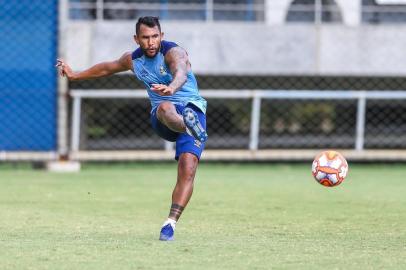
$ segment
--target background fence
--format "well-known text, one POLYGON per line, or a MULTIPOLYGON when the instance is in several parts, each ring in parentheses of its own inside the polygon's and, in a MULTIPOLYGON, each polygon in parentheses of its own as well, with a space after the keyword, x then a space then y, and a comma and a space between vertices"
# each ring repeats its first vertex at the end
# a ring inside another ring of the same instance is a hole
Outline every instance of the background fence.
MULTIPOLYGON (((208 128, 210 139, 206 144, 207 149, 244 149, 254 151, 261 149, 293 149, 336 148, 353 149, 357 151, 368 149, 401 149, 406 147, 404 118, 402 119, 405 107, 406 92, 386 91, 332 91, 222 90, 202 90, 202 95, 214 106, 208 112, 209 117, 208 128)), ((99 150, 161 149, 172 150, 172 146, 160 139, 149 128, 147 110, 140 110, 146 102, 146 92, 141 90, 102 91, 94 90, 82 91, 75 89, 72 93, 73 100, 71 146, 71 152, 99 150), (108 109, 114 103, 114 109, 108 109), (162 141, 161 145, 155 142, 162 141)))
POLYGON ((53 1, 24 1, 0 1, 0 110, 0 151, 55 151, 57 147, 56 120, 56 93, 57 89, 55 72, 53 65, 57 49, 56 45, 57 37, 57 4, 53 1))
MULTIPOLYGON (((69 0, 69 18, 75 20, 134 20, 141 16, 149 15, 158 16, 165 20, 172 20, 219 21, 257 21, 262 22, 266 20, 266 14, 267 6, 272 5, 271 1, 261 0, 155 0, 151 1, 141 0, 69 0)), ((339 5, 343 2, 352 2, 356 4, 353 7, 359 8, 359 15, 363 23, 404 23, 406 19, 404 15, 406 11, 405 2, 401 0, 384 0, 380 1, 370 0, 341 1, 327 0, 296 0, 286 1, 274 0, 275 5, 280 9, 288 6, 288 11, 285 20, 288 23, 300 22, 301 23, 327 23, 331 22, 335 23, 343 21, 342 11, 339 5)))
POLYGON ((172 145, 161 140, 152 130, 149 123, 150 106, 143 85, 128 72, 97 80, 74 82, 60 81, 58 100, 54 63, 57 43, 60 55, 78 71, 95 63, 119 57, 123 52, 135 49, 132 39, 136 17, 144 15, 159 15, 167 39, 175 41, 188 50, 201 91, 208 101, 208 138, 206 155, 207 159, 309 159, 320 149, 329 148, 343 149, 352 158, 406 160, 406 102, 404 98, 406 87, 406 57, 404 53, 406 22, 406 4, 401 1, 279 0, 229 0, 163 1, 61 0, 58 7, 54 1, 0 1, 2 34, 0 72, 1 107, 0 160, 55 159, 68 156, 73 159, 172 159, 172 145), (72 90, 69 96, 64 94, 67 89, 72 90), (60 30, 57 36, 57 16, 60 30))

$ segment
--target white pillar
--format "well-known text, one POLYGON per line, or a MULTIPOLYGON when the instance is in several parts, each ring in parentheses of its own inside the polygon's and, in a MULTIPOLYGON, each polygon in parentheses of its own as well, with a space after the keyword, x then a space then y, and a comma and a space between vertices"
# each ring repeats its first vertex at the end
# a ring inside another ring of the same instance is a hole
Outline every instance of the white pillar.
POLYGON ((344 24, 351 26, 356 26, 360 24, 361 22, 361 9, 362 5, 361 0, 335 0, 341 11, 341 12, 343 19, 344 24))
POLYGON ((265 5, 265 20, 267 25, 280 25, 285 23, 287 14, 291 3, 294 1, 292 0, 266 0, 265 5))
MULTIPOLYGON (((68 83, 66 79, 59 76, 57 76, 58 85, 57 94, 58 99, 57 130, 57 143, 59 159, 63 159, 67 157, 69 151, 68 146, 68 83)), ((66 59, 66 55, 67 31, 69 16, 69 4, 68 0, 60 0, 59 3, 59 12, 58 16, 59 22, 58 28, 59 32, 58 41, 58 58, 66 59)))

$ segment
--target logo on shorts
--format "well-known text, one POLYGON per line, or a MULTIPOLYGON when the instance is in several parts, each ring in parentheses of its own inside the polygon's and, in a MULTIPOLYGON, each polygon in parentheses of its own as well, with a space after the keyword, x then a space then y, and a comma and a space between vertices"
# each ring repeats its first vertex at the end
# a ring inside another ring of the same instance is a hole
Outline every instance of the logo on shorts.
POLYGON ((196 140, 194 140, 194 145, 200 148, 202 143, 200 141, 196 140))

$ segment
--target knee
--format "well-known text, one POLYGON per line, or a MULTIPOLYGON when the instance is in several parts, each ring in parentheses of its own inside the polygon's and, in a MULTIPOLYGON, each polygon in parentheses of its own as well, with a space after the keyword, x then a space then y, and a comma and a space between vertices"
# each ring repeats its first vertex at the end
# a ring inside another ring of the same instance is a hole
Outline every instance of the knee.
POLYGON ((196 171, 198 164, 198 159, 194 154, 188 153, 182 153, 180 157, 178 167, 179 165, 179 172, 180 178, 184 181, 191 182, 193 183, 196 171))
POLYGON ((170 102, 166 101, 161 103, 160 104, 157 109, 157 116, 160 118, 162 118, 163 115, 165 115, 174 109, 174 105, 170 102))

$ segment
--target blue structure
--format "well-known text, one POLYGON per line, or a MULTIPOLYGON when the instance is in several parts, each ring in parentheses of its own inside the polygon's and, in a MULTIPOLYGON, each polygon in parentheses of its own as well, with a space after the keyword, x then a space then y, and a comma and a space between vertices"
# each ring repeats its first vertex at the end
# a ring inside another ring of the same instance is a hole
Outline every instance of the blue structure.
POLYGON ((57 137, 56 133, 57 121, 57 88, 56 71, 54 66, 57 53, 57 33, 58 1, 54 0, 0 0, 0 140, 0 151, 51 151, 57 149, 57 137))

